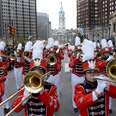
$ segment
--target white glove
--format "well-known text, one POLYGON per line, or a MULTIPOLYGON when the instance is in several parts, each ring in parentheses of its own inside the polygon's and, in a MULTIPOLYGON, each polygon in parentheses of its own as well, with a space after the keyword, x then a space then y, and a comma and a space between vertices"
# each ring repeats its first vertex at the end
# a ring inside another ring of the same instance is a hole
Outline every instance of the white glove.
POLYGON ((30 96, 30 94, 25 88, 24 93, 24 97, 23 95, 22 101, 23 101, 30 96))
POLYGON ((114 56, 110 55, 107 60, 108 61, 112 60, 114 58, 112 57, 114 56))
POLYGON ((59 47, 56 52, 57 53, 59 53, 59 47))
POLYGON ((98 80, 98 84, 97 87, 95 91, 98 95, 104 92, 104 90, 107 86, 107 85, 106 81, 100 80, 98 80))

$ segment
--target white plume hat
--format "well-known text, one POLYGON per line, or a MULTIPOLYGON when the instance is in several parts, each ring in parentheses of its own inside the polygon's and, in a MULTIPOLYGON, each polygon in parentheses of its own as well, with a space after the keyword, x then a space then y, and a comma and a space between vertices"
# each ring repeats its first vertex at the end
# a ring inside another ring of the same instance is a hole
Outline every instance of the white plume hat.
POLYGON ((54 46, 59 46, 59 41, 57 40, 54 41, 54 46))
POLYGON ((80 37, 76 36, 75 41, 75 46, 81 45, 80 44, 80 37))
POLYGON ((28 51, 31 52, 32 48, 32 42, 30 41, 28 41, 25 46, 25 47, 24 51, 28 51))
POLYGON ((20 42, 17 47, 17 50, 21 50, 22 48, 22 44, 20 42))
POLYGON ((90 59, 94 59, 95 56, 94 51, 94 45, 92 41, 85 39, 84 40, 82 44, 82 48, 83 56, 83 61, 90 60, 90 59))
POLYGON ((4 51, 5 47, 6 47, 6 43, 3 41, 1 41, 0 44, 0 50, 3 51, 4 51))
POLYGON ((33 48, 33 49, 37 48, 38 49, 43 49, 45 45, 44 46, 44 41, 43 40, 41 41, 42 40, 38 40, 34 43, 33 48))
POLYGON ((46 47, 48 49, 54 46, 54 39, 52 38, 48 38, 48 43, 46 47))
POLYGON ((37 50, 39 49, 33 49, 32 54, 32 58, 33 60, 38 58, 41 59, 42 59, 43 51, 44 50, 39 50, 41 49, 37 50))
POLYGON ((101 42, 101 46, 103 50, 104 48, 108 47, 108 44, 106 39, 102 39, 101 42))
POLYGON ((113 47, 113 44, 111 40, 108 40, 108 47, 113 47))

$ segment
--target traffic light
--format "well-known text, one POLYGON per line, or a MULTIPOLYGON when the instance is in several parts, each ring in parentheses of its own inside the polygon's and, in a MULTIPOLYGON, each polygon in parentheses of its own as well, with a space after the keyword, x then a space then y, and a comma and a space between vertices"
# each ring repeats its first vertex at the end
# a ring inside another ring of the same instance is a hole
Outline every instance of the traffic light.
POLYGON ((16 27, 12 26, 8 26, 7 32, 8 30, 9 35, 14 36, 16 35, 16 27))
POLYGON ((16 35, 16 27, 12 26, 11 32, 13 37, 14 36, 16 35))

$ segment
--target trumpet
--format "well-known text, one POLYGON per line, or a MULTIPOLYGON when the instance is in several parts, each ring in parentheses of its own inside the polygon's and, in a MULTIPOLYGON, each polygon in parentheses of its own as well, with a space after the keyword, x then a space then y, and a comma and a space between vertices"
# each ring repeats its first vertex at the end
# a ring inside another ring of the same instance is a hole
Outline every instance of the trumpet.
POLYGON ((48 61, 49 65, 55 65, 57 61, 56 56, 54 54, 50 54, 48 58, 48 61))

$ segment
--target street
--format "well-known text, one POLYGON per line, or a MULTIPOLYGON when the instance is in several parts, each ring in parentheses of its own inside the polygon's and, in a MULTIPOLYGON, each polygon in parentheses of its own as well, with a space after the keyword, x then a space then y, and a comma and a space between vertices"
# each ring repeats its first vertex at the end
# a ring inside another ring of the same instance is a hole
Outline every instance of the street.
MULTIPOLYGON (((70 80, 71 82, 70 73, 68 72, 64 72, 64 70, 62 70, 61 75, 61 85, 62 91, 60 99, 61 98, 60 104, 60 108, 58 113, 56 113, 56 116, 78 116, 78 114, 76 113, 74 113, 72 105, 71 90, 71 85, 70 80)), ((13 76, 13 71, 9 73, 8 89, 8 92, 9 96, 14 92, 16 91, 15 80, 13 76)), ((109 116, 116 116, 116 109, 115 111, 116 105, 116 100, 113 100, 112 103, 113 103, 112 107, 113 113, 109 116)), ((15 113, 13 112, 11 116, 24 116, 24 111, 23 111, 19 113, 15 113)), ((67 62, 67 57, 66 55, 65 60, 63 63, 63 67, 68 61, 67 62)), ((10 105, 12 101, 11 99, 10 103, 10 105)))

